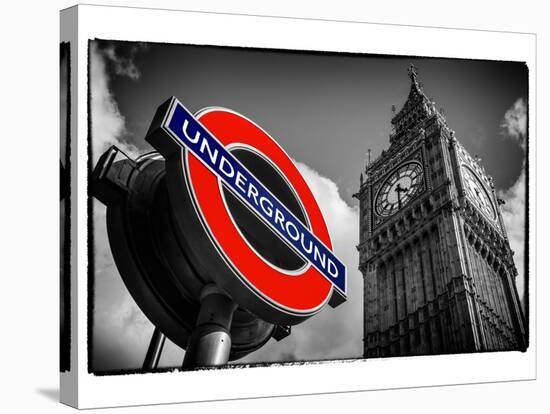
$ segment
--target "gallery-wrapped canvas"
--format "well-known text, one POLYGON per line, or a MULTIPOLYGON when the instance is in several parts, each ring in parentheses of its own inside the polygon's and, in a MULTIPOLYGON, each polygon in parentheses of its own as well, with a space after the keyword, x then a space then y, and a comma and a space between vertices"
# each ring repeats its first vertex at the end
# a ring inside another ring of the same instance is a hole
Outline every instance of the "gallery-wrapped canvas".
POLYGON ((535 375, 533 254, 529 244, 533 231, 533 189, 531 185, 535 60, 534 39, 532 35, 173 11, 83 5, 61 11, 60 81, 61 145, 60 371, 62 403, 83 408, 338 392, 529 379, 535 375))

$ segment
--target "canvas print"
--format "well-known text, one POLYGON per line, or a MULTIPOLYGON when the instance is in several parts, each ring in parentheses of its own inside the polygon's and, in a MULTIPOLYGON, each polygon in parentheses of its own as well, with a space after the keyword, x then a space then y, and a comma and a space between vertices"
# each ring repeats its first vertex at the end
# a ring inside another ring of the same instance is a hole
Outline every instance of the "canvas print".
POLYGON ((529 347, 528 234, 528 68, 523 62, 304 51, 89 39, 88 54, 88 372, 96 376, 204 369, 229 369, 288 364, 314 364, 375 358, 487 352, 523 352, 529 347))

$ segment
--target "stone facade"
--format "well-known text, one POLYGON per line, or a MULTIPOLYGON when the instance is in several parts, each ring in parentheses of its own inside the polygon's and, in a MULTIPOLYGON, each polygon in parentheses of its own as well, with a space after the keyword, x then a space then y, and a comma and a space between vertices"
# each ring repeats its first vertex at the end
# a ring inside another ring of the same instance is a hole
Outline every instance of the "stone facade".
POLYGON ((405 105, 392 119, 393 130, 390 136, 390 147, 361 174, 360 190, 355 196, 360 201, 360 219, 359 268, 364 278, 364 357, 374 357, 507 350, 525 350, 527 346, 526 326, 514 280, 517 274, 491 177, 486 174, 480 160, 470 156, 457 140, 433 101, 425 96, 418 82, 415 68, 410 66, 411 89, 405 105), (422 173, 416 172, 418 163, 422 166, 422 173), (415 165, 416 170, 409 169, 407 165, 415 165))

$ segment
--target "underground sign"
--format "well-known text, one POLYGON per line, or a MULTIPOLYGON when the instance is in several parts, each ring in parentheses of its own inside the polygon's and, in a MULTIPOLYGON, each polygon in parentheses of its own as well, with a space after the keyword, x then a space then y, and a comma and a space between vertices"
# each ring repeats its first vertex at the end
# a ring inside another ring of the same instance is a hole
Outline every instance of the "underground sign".
POLYGON ((170 200, 176 211, 173 224, 184 234, 194 235, 186 248, 198 274, 212 280, 229 294, 239 305, 268 322, 296 324, 319 312, 327 302, 334 307, 346 300, 346 269, 343 263, 334 255, 327 227, 316 200, 294 163, 274 139, 249 119, 228 109, 209 108, 192 115, 174 96, 158 108, 146 140, 166 158, 167 183, 170 200))

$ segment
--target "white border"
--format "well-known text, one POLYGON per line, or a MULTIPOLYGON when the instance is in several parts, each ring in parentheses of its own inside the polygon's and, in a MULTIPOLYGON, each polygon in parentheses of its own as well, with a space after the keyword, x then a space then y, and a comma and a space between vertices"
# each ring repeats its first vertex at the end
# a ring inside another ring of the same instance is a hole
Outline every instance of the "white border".
MULTIPOLYGON (((87 373, 87 295, 85 279, 87 274, 86 239, 87 230, 86 185, 86 158, 87 116, 87 40, 97 38, 159 42, 185 43, 370 53, 526 61, 529 68, 529 110, 531 186, 535 183, 536 160, 534 155, 535 141, 535 35, 460 30, 292 19, 91 6, 78 6, 78 45, 71 48, 71 55, 78 54, 78 82, 73 89, 77 94, 78 137, 72 136, 82 144, 74 147, 74 157, 79 160, 77 175, 79 194, 77 205, 78 246, 80 250, 77 255, 79 281, 77 285, 78 327, 73 337, 78 339, 77 361, 73 361, 73 369, 78 369, 78 404, 81 408, 225 399, 281 395, 307 394, 436 385, 534 379, 536 374, 535 265, 535 232, 531 231, 530 279, 530 346, 526 354, 518 352, 378 359, 345 363, 314 364, 244 369, 230 369, 175 373, 97 377, 87 373)), ((530 191, 531 220, 535 220, 535 191, 530 191)))

